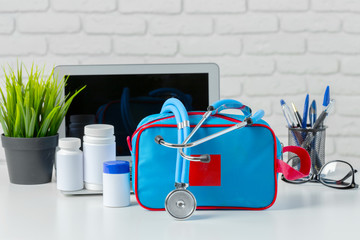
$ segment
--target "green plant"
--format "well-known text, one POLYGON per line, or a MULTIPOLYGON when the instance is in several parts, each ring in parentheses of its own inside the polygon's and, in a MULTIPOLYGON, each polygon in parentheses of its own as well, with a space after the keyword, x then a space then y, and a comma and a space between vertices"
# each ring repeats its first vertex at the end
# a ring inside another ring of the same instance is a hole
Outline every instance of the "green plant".
POLYGON ((0 88, 0 120, 5 136, 10 137, 21 137, 25 138, 42 137, 56 135, 63 119, 67 112, 72 101, 77 94, 85 88, 85 86, 71 95, 63 96, 63 87, 66 85, 67 79, 62 79, 60 81, 56 75, 55 77, 53 69, 49 76, 45 76, 45 70, 32 66, 30 72, 24 67, 27 73, 28 80, 25 85, 23 81, 23 64, 19 64, 16 73, 10 66, 8 73, 4 67, 5 79, 5 87, 6 91, 0 88))

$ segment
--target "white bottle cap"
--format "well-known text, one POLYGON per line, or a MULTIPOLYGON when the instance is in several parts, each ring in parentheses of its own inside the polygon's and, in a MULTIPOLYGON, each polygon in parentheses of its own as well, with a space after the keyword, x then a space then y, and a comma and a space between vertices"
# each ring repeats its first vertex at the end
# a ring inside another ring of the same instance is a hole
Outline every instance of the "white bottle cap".
POLYGON ((75 149, 79 149, 81 146, 81 140, 78 138, 73 137, 69 137, 67 138, 63 138, 59 139, 59 146, 60 148, 75 149))
POLYGON ((99 137, 109 137, 113 135, 114 133, 114 128, 112 125, 104 124, 93 124, 89 125, 86 125, 84 129, 84 134, 88 136, 99 137))

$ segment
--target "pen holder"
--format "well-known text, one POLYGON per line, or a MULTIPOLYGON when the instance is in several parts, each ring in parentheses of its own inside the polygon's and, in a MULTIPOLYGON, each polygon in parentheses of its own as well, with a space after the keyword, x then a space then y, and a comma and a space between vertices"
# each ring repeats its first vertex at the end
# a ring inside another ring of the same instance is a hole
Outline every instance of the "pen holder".
MULTIPOLYGON (((288 129, 288 146, 298 146, 302 147, 307 150, 310 156, 311 160, 311 171, 314 175, 318 173, 325 162, 325 145, 326 131, 326 127, 323 127, 315 129, 291 128, 288 129)), ((291 163, 292 167, 298 167, 299 161, 296 155, 292 153, 288 153, 289 160, 292 159, 291 163)))

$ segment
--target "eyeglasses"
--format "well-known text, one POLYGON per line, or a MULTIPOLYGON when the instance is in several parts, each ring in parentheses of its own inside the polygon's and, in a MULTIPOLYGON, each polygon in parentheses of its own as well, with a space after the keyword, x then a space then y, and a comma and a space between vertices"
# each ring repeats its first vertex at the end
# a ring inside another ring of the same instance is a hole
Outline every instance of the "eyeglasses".
MULTIPOLYGON (((310 173, 309 176, 295 180, 288 180, 282 175, 281 179, 286 182, 296 184, 300 184, 308 182, 319 182, 326 186, 339 189, 345 189, 358 188, 358 184, 355 183, 355 174, 358 170, 354 170, 352 166, 348 163, 344 161, 340 160, 335 160, 329 162, 322 166, 321 170, 316 174, 310 173)), ((298 157, 294 157, 288 160, 288 164, 296 169, 300 169, 300 162, 298 157)))

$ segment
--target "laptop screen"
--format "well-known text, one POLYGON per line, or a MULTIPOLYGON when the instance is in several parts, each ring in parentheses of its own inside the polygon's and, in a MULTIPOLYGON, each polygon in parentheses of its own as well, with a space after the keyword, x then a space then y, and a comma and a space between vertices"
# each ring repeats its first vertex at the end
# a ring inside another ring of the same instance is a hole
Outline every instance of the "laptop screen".
POLYGON ((69 75, 67 83, 65 87, 65 94, 72 93, 86 84, 86 88, 76 96, 68 111, 66 118, 66 137, 78 137, 82 139, 84 133, 83 129, 85 125, 95 123, 110 124, 114 126, 115 130, 117 156, 126 156, 130 155, 126 140, 127 136, 132 136, 139 122, 145 117, 151 114, 159 113, 165 100, 171 97, 175 97, 182 101, 188 111, 197 110, 205 110, 209 104, 209 78, 208 73, 168 73, 164 74, 141 74, 111 75, 69 75))

